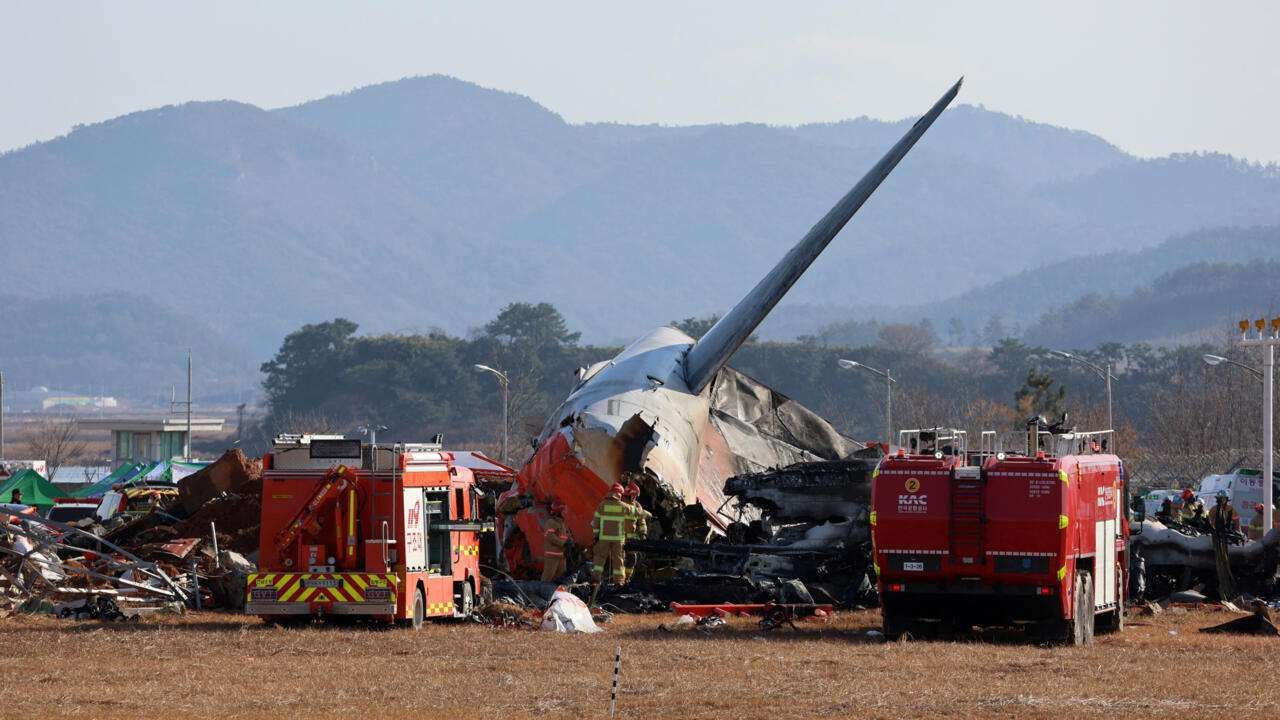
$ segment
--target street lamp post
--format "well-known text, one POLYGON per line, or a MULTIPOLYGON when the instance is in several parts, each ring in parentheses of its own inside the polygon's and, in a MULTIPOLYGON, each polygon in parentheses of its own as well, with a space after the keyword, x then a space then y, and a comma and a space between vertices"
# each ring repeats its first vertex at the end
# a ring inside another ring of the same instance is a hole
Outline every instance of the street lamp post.
POLYGON ((1105 381, 1108 418, 1108 429, 1111 433, 1110 443, 1112 452, 1115 452, 1115 433, 1113 411, 1112 382, 1113 378, 1110 360, 1105 364, 1105 368, 1101 367, 1074 354, 1058 350, 1051 350, 1049 354, 1071 361, 1079 363, 1091 369, 1105 381))
POLYGON ((891 375, 889 368, 880 370, 852 360, 839 359, 838 363, 840 367, 847 369, 859 368, 885 378, 886 382, 886 441, 891 447, 893 443, 892 404, 892 387, 897 382, 891 375))
POLYGON ((1251 366, 1230 359, 1222 356, 1206 354, 1202 356, 1205 363, 1211 366, 1217 366, 1225 363, 1239 367, 1247 371, 1260 381, 1264 379, 1262 372, 1251 366))
POLYGON ((1280 317, 1271 319, 1269 331, 1266 319, 1258 319, 1254 322, 1255 334, 1252 338, 1249 332, 1250 325, 1247 320, 1240 321, 1241 339, 1241 346, 1255 346, 1264 348, 1262 377, 1263 383, 1263 501, 1264 512, 1263 521, 1264 533, 1273 528, 1273 471, 1273 424, 1275 347, 1280 344, 1280 317))
POLYGON ((502 393, 502 431, 501 460, 504 464, 508 462, 508 431, 509 379, 503 372, 489 366, 475 363, 474 367, 477 371, 490 373, 498 377, 502 393))

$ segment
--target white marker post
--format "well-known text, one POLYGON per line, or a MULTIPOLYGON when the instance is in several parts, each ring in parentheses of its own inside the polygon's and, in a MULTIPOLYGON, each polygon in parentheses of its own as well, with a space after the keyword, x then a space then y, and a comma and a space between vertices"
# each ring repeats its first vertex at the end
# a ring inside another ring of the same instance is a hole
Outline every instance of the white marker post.
POLYGON ((621 661, 621 645, 616 646, 615 661, 615 665, 611 693, 609 717, 612 719, 616 717, 616 708, 617 694, 619 685, 621 661))
POLYGON ((1249 331, 1250 323, 1246 320, 1240 321, 1241 345, 1251 347, 1255 346, 1264 348, 1263 379, 1263 534, 1269 532, 1273 527, 1273 456, 1274 450, 1273 433, 1274 382, 1275 347, 1280 344, 1280 317, 1271 319, 1269 328, 1265 319, 1259 318, 1253 324, 1257 334, 1251 338, 1249 331))

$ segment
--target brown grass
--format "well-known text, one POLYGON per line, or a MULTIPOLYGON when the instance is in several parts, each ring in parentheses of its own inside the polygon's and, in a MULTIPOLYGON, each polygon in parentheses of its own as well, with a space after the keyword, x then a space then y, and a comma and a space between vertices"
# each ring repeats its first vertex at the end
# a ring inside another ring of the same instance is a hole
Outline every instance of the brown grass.
POLYGON ((996 716, 1062 718, 1109 714, 1127 717, 1276 717, 1280 706, 1278 639, 1203 635, 1195 630, 1227 619, 1219 613, 1164 614, 1084 649, 1040 647, 993 636, 957 642, 870 643, 863 633, 879 623, 875 612, 840 614, 828 623, 762 633, 750 619, 735 620, 709 637, 688 629, 666 634, 656 628, 670 616, 620 616, 599 636, 572 636, 465 625, 433 625, 421 631, 326 627, 275 630, 252 619, 213 614, 191 614, 128 625, 18 617, 0 620, 0 709, 4 718, 90 717, 97 718, 183 717, 254 718, 305 717, 379 718, 383 717, 462 718, 606 717, 615 644, 624 648, 620 718, 969 717, 996 716))

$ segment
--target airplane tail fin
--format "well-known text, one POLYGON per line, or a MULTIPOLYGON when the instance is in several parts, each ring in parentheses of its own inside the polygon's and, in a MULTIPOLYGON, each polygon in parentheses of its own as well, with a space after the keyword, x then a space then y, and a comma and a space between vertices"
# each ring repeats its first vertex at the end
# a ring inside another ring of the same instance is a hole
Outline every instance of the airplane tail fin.
POLYGON ((769 273, 700 339, 688 351, 684 364, 685 378, 692 392, 700 393, 837 234, 859 209, 956 96, 963 81, 961 77, 862 178, 782 259, 769 273))

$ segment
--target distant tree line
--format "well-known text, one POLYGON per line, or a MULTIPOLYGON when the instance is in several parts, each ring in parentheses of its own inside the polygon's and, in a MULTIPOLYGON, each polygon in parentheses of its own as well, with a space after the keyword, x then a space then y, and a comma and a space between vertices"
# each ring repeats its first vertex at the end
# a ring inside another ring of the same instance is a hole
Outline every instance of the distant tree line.
MULTIPOLYGON (((341 318, 300 328, 287 336, 275 356, 262 365, 268 410, 257 442, 276 432, 326 431, 353 432, 360 425, 386 425, 379 438, 416 441, 441 431, 449 441, 493 448, 501 434, 501 396, 495 376, 475 370, 476 363, 496 368, 510 378, 510 436, 514 463, 524 458, 547 416, 572 388, 575 369, 612 357, 620 348, 585 345, 551 304, 512 303, 467 339, 446 334, 359 335, 356 323, 341 318)), ((1102 429, 1106 423, 1104 380, 1094 370, 1013 338, 1002 338, 989 347, 944 347, 930 325, 878 324, 874 341, 850 347, 810 336, 794 342, 747 342, 730 364, 817 411, 854 439, 879 440, 884 434, 885 380, 870 373, 842 368, 837 361, 844 357, 878 369, 890 368, 894 378, 894 425, 898 428, 943 426, 1010 431, 1019 429, 1029 416, 1067 414, 1080 429, 1102 429)), ((1215 352, 1249 364, 1249 356, 1236 348, 1206 344, 1169 347, 1110 343, 1091 348, 1058 348, 1100 367, 1112 367, 1118 441, 1130 452, 1165 453, 1258 446, 1259 398, 1256 378, 1237 368, 1206 365, 1202 355, 1215 352)), ((697 338, 714 323, 715 317, 678 320, 672 324, 697 338)))

